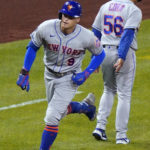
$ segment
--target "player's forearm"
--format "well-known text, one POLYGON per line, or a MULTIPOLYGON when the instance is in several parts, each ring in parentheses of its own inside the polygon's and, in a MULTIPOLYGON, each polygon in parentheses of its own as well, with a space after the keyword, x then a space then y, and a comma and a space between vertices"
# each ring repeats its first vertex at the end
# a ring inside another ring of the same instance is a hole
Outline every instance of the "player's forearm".
POLYGON ((105 57, 105 51, 103 50, 100 54, 96 56, 94 55, 91 60, 90 64, 88 66, 85 70, 89 72, 90 74, 94 72, 100 65, 103 61, 105 57))
POLYGON ((93 56, 91 61, 87 68, 82 72, 81 73, 73 74, 72 79, 73 83, 78 84, 76 85, 80 85, 84 83, 85 81, 90 75, 91 74, 98 68, 103 61, 105 57, 105 52, 104 50, 101 52, 102 53, 96 56, 95 55, 93 56))
POLYGON ((135 30, 133 29, 125 29, 123 34, 121 38, 119 46, 118 51, 119 58, 122 58, 124 61, 126 59, 126 55, 127 55, 129 49, 134 37, 134 34, 135 30))
POLYGON ((39 48, 35 46, 32 42, 33 41, 29 42, 28 47, 27 45, 27 50, 25 55, 24 64, 24 69, 28 71, 30 71, 32 65, 36 57, 36 53, 38 49, 39 48))

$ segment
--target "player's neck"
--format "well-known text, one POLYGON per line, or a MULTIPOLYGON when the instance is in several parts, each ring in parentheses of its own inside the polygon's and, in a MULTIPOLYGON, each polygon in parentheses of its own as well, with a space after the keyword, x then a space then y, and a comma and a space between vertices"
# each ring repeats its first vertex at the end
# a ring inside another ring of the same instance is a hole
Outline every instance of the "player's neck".
POLYGON ((65 28, 61 28, 62 33, 66 35, 70 34, 74 31, 75 27, 67 29, 65 28))

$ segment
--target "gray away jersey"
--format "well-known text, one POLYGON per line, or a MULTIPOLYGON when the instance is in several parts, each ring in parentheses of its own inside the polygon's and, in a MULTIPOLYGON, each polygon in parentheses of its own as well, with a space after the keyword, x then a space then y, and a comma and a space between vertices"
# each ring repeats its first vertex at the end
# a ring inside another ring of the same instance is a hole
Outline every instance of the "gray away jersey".
POLYGON ((137 48, 136 34, 140 25, 140 23, 142 19, 142 15, 141 11, 132 1, 128 0, 112 0, 102 5, 102 6, 99 11, 92 26, 94 28, 98 30, 102 33, 101 44, 104 45, 119 45, 121 37, 122 34, 124 29, 128 28, 132 28, 135 29, 135 37, 131 45, 132 48, 136 50, 137 48))
POLYGON ((74 70, 78 71, 77 72, 81 70, 82 60, 85 54, 85 51, 88 49, 92 54, 97 55, 101 53, 102 49, 102 48, 99 41, 94 35, 91 31, 77 24, 75 29, 74 32, 68 35, 65 35, 61 32, 60 27, 60 22, 62 22, 58 19, 54 19, 52 20, 48 20, 40 24, 36 30, 31 34, 31 39, 34 44, 39 48, 42 44, 44 47, 44 64, 49 68, 55 71, 56 72, 66 72, 74 70))

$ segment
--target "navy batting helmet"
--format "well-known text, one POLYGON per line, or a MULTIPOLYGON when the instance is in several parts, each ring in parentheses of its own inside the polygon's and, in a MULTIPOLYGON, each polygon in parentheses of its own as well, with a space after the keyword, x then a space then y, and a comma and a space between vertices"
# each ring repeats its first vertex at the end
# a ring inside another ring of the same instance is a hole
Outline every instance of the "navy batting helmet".
POLYGON ((78 2, 72 1, 71 0, 66 2, 65 3, 62 8, 59 12, 59 19, 63 18, 62 17, 62 14, 65 14, 71 17, 75 18, 80 17, 82 12, 82 8, 80 4, 78 2))
POLYGON ((137 2, 143 1, 141 0, 137 0, 137 2))

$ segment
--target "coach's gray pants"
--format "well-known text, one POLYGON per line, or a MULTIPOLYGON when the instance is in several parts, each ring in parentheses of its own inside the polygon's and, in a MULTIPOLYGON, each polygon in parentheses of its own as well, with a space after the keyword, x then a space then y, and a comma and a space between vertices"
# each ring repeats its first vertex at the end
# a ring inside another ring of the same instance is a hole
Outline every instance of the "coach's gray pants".
POLYGON ((100 100, 99 108, 97 118, 97 128, 106 129, 107 119, 109 116, 113 105, 114 97, 117 92, 118 96, 118 101, 116 113, 116 129, 117 135, 116 133, 116 138, 125 138, 126 136, 128 120, 129 120, 130 106, 133 83, 135 76, 136 60, 135 53, 136 52, 131 49, 129 49, 126 59, 119 73, 115 73, 115 70, 113 66, 115 63, 118 57, 118 53, 116 48, 115 49, 115 46, 110 47, 105 47, 106 57, 102 65, 103 78, 104 82, 104 91, 100 100))

